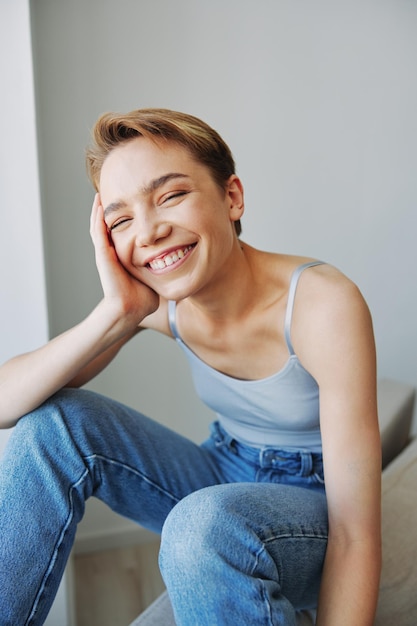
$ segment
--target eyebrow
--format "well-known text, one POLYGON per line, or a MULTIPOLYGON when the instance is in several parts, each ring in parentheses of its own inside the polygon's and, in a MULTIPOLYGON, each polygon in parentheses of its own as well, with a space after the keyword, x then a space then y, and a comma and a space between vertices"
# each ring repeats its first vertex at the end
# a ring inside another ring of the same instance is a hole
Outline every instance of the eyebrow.
POLYGON ((144 195, 149 195, 165 184, 171 180, 178 178, 188 178, 188 176, 184 174, 180 173, 169 173, 153 180, 141 190, 144 195))
MULTIPOLYGON (((140 189, 141 194, 145 195, 149 195, 151 194, 168 182, 174 179, 189 178, 187 175, 180 173, 173 172, 161 176, 151 181, 140 189)), ((111 214, 121 209, 126 207, 126 203, 123 200, 118 202, 114 202, 108 205, 104 210, 104 217, 105 219, 111 214)))

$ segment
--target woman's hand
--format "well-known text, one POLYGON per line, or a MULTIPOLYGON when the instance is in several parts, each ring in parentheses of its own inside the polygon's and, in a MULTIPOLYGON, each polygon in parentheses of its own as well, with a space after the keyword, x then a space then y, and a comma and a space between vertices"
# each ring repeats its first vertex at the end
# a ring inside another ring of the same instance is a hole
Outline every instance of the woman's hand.
POLYGON ((99 274, 104 294, 104 300, 124 323, 128 331, 139 325, 143 319, 158 309, 159 303, 159 297, 157 293, 129 273, 120 262, 108 231, 103 215, 103 209, 99 195, 97 192, 93 204, 90 223, 90 233, 94 245, 96 264, 99 274))

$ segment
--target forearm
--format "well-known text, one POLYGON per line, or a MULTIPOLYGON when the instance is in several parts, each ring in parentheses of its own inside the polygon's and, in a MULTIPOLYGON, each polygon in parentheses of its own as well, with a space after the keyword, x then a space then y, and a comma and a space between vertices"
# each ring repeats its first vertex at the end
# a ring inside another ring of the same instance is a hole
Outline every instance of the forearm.
POLYGON ((85 320, 38 349, 11 359, 0 368, 0 428, 12 427, 20 417, 38 406, 54 393, 70 383, 74 386, 78 386, 86 382, 109 362, 124 343, 136 332, 126 327, 120 315, 112 314, 102 301, 85 320), (100 355, 103 355, 101 367, 93 373, 89 367, 95 359, 100 360, 100 355))
POLYGON ((84 367, 70 380, 65 385, 65 387, 80 388, 98 375, 101 371, 105 369, 110 362, 114 359, 122 347, 134 336, 144 329, 138 327, 113 344, 107 349, 92 360, 84 367))
POLYGON ((329 542, 325 562, 321 586, 316 626, 373 626, 378 596, 381 561, 380 546, 378 542, 365 543, 359 542, 350 545, 344 546, 329 542))

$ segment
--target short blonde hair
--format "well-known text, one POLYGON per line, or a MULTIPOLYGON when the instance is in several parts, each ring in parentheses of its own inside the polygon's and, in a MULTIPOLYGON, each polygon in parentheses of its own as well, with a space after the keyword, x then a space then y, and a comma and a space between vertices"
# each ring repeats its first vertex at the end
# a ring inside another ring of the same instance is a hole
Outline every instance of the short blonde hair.
MULTIPOLYGON (((100 173, 104 162, 109 153, 120 144, 140 136, 174 142, 185 147, 197 161, 208 167, 215 182, 224 190, 229 179, 235 172, 235 163, 230 149, 218 133, 207 124, 198 118, 187 114, 167 109, 153 108, 145 108, 122 114, 109 112, 102 115, 97 121, 93 128, 91 145, 87 148, 86 159, 88 173, 94 187, 98 192, 100 173)), ((241 220, 234 222, 237 235, 241 233, 241 220)))

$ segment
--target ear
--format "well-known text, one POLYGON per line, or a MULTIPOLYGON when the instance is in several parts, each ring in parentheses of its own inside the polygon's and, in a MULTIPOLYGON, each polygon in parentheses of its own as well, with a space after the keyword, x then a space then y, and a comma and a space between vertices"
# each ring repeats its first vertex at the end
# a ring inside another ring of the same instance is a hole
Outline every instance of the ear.
POLYGON ((240 219, 244 212, 244 192, 242 183, 238 176, 232 175, 227 182, 226 191, 226 195, 229 202, 229 213, 231 221, 236 221, 240 219))

